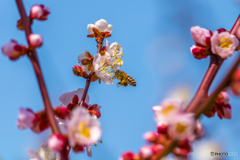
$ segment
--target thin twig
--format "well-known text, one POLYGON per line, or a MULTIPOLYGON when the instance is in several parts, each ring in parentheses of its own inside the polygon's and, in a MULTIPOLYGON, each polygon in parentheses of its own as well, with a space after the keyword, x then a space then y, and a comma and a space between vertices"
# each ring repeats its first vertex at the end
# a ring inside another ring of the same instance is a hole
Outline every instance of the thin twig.
MULTIPOLYGON (((51 128, 53 133, 56 134, 61 134, 61 133, 58 127, 54 114, 50 101, 46 87, 43 76, 38 59, 36 51, 35 50, 28 53, 28 57, 29 57, 32 63, 38 83, 40 89, 44 104, 45 111, 51 128)), ((26 36, 26 38, 32 33, 30 20, 27 16, 23 5, 22 0, 16 0, 17 5, 23 24, 26 36)), ((65 150, 61 152, 61 156, 62 160, 68 160, 68 156, 66 153, 68 152, 65 150)))

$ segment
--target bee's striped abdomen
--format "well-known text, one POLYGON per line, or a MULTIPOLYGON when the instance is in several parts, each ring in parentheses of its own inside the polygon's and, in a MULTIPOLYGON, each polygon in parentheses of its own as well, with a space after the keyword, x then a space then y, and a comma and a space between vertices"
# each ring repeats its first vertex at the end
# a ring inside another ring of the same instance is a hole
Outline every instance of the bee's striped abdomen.
POLYGON ((136 82, 131 76, 127 75, 126 79, 127 79, 128 84, 132 86, 136 86, 136 82))

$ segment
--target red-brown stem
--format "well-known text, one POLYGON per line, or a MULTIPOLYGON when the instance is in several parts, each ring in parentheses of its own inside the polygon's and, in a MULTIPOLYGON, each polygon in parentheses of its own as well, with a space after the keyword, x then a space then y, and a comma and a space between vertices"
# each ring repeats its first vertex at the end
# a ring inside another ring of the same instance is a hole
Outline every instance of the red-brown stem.
POLYGON ((86 81, 86 83, 84 91, 80 104, 80 106, 82 106, 85 100, 89 87, 91 82, 91 78, 88 78, 86 81))
POLYGON ((211 54, 211 58, 209 67, 197 91, 197 92, 192 100, 186 110, 188 112, 193 112, 197 106, 198 107, 208 96, 208 92, 211 85, 218 71, 221 66, 222 62, 223 64, 223 59, 218 56, 213 54, 212 56, 211 54))
MULTIPOLYGON (((222 63, 223 62, 219 61, 220 63, 215 64, 211 67, 212 60, 212 56, 211 59, 210 66, 207 72, 209 72, 210 68, 211 68, 212 72, 216 72, 216 73, 206 73, 200 86, 196 94, 190 103, 186 110, 187 112, 191 112, 195 113, 195 118, 198 118, 201 114, 202 113, 209 108, 214 101, 215 98, 218 94, 221 91, 226 87, 229 81, 232 74, 237 67, 240 62, 240 54, 237 60, 231 68, 227 75, 225 77, 223 81, 219 84, 217 88, 210 97, 207 98, 206 96, 214 78, 222 63), (210 78, 210 80, 204 80, 208 74, 212 75, 208 78, 210 78), (203 102, 201 98, 205 99, 204 100, 203 102), (218 64, 219 66, 214 66, 218 64)), ((157 154, 157 159, 160 159, 162 157, 167 155, 172 152, 176 145, 175 141, 171 141, 168 145, 166 145, 164 150, 161 152, 157 154)), ((240 40, 240 16, 239 16, 236 21, 231 30, 230 33, 234 35, 240 40)), ((213 61, 218 61, 217 59, 213 61)))
POLYGON ((227 74, 224 78, 220 83, 213 93, 210 95, 208 99, 197 108, 194 111, 196 119, 197 118, 205 111, 208 110, 211 105, 214 101, 214 100, 217 96, 223 89, 229 85, 231 78, 231 77, 235 70, 238 66, 240 62, 240 51, 238 54, 238 57, 231 68, 230 69, 227 74))
MULTIPOLYGON (((61 133, 56 122, 54 114, 50 101, 46 87, 43 76, 38 59, 36 51, 35 50, 33 51, 28 52, 28 56, 30 59, 32 63, 38 83, 40 89, 44 104, 45 111, 51 128, 53 133, 56 134, 61 134, 61 133)), ((16 0, 17 5, 25 31, 26 37, 27 39, 28 35, 32 33, 30 20, 27 16, 23 5, 22 0, 16 0)), ((66 153, 68 152, 65 150, 61 152, 61 154, 62 160, 68 160, 68 156, 66 153)))

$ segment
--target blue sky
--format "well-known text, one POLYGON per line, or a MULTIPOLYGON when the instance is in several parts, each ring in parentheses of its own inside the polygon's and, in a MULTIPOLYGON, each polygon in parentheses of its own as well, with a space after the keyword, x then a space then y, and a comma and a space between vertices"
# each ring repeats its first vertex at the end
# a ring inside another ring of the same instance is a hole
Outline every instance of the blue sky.
MULTIPOLYGON (((117 42, 123 46, 124 63, 121 69, 133 77, 137 83, 137 87, 116 87, 117 80, 111 85, 92 83, 89 90, 90 101, 91 105, 96 103, 102 106, 100 122, 103 130, 102 139, 103 143, 93 148, 93 158, 86 157, 86 153, 70 154, 71 160, 107 160, 115 160, 126 150, 137 152, 142 145, 146 144, 142 138, 144 132, 155 129, 152 107, 158 104, 175 88, 179 86, 186 86, 190 89, 191 97, 194 95, 209 64, 209 58, 202 60, 197 60, 190 54, 190 47, 194 44, 190 34, 190 28, 197 25, 213 30, 224 27, 229 31, 239 15, 240 3, 233 0, 201 0, 196 1, 162 0, 115 1, 105 0, 99 1, 95 0, 87 1, 72 0, 72 1, 43 0, 25 1, 24 2, 27 13, 33 4, 43 4, 51 9, 49 20, 42 22, 34 21, 33 32, 43 35, 44 45, 37 50, 39 59, 53 107, 59 105, 59 96, 64 93, 85 87, 85 80, 73 75, 72 66, 78 64, 77 56, 84 50, 88 50, 95 56, 97 49, 95 39, 85 38, 88 33, 86 28, 88 24, 103 18, 113 25, 112 37, 108 38, 110 43, 117 42)), ((16 124, 19 107, 29 107, 36 111, 43 109, 43 103, 34 73, 29 59, 25 56, 14 62, 0 54, 0 97, 2 109, 0 119, 1 134, 0 143, 0 156, 3 160, 28 159, 29 155, 25 151, 26 147, 37 151, 41 142, 50 135, 50 130, 36 135, 29 130, 19 131, 16 124)), ((209 119, 202 117, 203 124, 206 128, 207 135, 203 140, 213 140, 221 144, 223 151, 240 152, 239 135, 239 99, 233 96, 230 102, 233 108, 233 120, 221 120, 217 117, 209 119)), ((20 16, 14 1, 2 0, 0 4, 0 36, 0 47, 13 38, 22 44, 27 44, 24 33, 17 30, 16 23, 20 16)), ((224 62, 211 89, 216 86, 234 60, 236 54, 224 62)))

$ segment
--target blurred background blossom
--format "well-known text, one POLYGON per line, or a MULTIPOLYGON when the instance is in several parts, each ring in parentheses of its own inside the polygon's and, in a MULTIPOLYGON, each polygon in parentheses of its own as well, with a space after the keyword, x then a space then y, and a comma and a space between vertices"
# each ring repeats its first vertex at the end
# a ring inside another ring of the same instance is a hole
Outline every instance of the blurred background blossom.
MULTIPOLYGON (((206 29, 215 30, 222 27, 230 30, 239 14, 240 4, 235 0, 201 0, 196 1, 188 0, 183 1, 175 0, 129 1, 125 0, 119 1, 104 0, 100 1, 74 1, 40 0, 29 1, 23 0, 27 12, 35 4, 43 4, 52 10, 46 22, 33 22, 33 32, 43 35, 44 43, 38 50, 38 55, 50 97, 53 106, 60 105, 59 96, 65 93, 85 86, 85 79, 77 77, 72 73, 72 66, 76 65, 78 61, 77 57, 83 50, 89 50, 94 56, 97 49, 95 40, 87 38, 87 25, 104 17, 113 26, 112 37, 108 38, 110 43, 117 42, 123 46, 124 62, 122 69, 134 78, 137 83, 137 87, 116 87, 116 81, 111 85, 92 83, 89 90, 90 101, 91 105, 96 103, 102 106, 102 116, 100 120, 103 132, 102 137, 103 143, 93 147, 93 155, 92 160, 107 159, 117 159, 126 150, 138 151, 145 143, 141 135, 150 130, 156 130, 152 106, 159 104, 166 97, 180 95, 187 103, 193 97, 209 64, 209 59, 197 60, 190 54, 190 47, 194 44, 190 32, 190 27, 198 25, 206 29)), ((1 108, 0 125, 1 129, 0 148, 0 156, 3 160, 28 159, 29 155, 25 151, 26 147, 36 151, 42 142, 50 135, 50 130, 44 132, 39 135, 33 133, 29 130, 19 131, 16 124, 18 111, 20 106, 32 108, 35 112, 43 109, 43 104, 35 76, 30 62, 25 55, 14 63, 0 53, 0 92, 1 108)), ((230 104, 232 105, 233 116, 232 120, 221 120, 217 117, 209 119, 201 116, 201 120, 206 129, 206 136, 200 141, 195 143, 192 158, 198 160, 201 153, 210 155, 211 149, 201 149, 201 145, 207 145, 208 140, 214 141, 217 151, 230 152, 240 152, 239 135, 240 129, 239 124, 240 118, 238 114, 240 110, 238 98, 231 96, 230 104)), ((20 16, 14 1, 2 0, 0 4, 0 36, 0 47, 13 38, 22 44, 27 44, 24 33, 17 30, 16 23, 20 16)), ((214 82, 212 89, 216 86, 236 57, 236 53, 224 63, 214 82)), ((85 153, 75 154, 70 152, 71 159, 90 159, 85 153)), ((231 157, 231 159, 238 159, 238 157, 231 157)))

